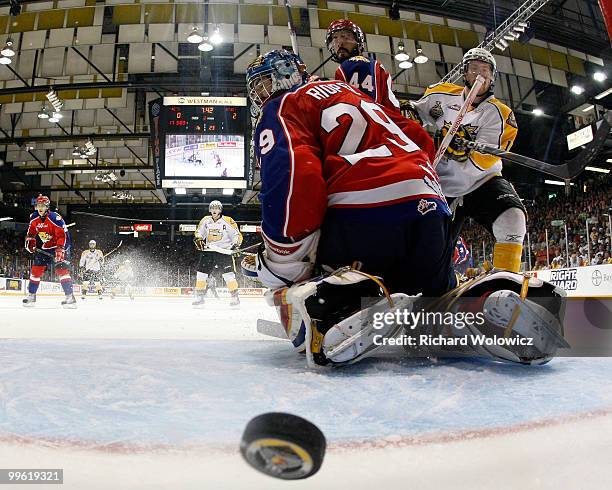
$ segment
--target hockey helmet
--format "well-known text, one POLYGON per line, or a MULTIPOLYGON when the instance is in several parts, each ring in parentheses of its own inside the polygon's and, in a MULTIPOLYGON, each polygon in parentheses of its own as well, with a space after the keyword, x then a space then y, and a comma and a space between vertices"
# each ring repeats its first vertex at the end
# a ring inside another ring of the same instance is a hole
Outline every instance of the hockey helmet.
POLYGON ((287 90, 304 83, 307 78, 306 68, 304 63, 301 58, 293 53, 286 50, 274 50, 258 57, 248 65, 246 76, 248 95, 252 103, 255 107, 259 108, 269 99, 280 91, 287 90))
POLYGON ((331 54, 334 61, 339 62, 343 61, 337 55, 337 53, 332 50, 331 45, 333 39, 332 37, 334 33, 343 30, 348 30, 352 32, 355 38, 357 45, 350 55, 351 57, 362 54, 365 49, 365 37, 363 31, 358 25, 351 21, 346 19, 340 19, 332 22, 327 29, 325 41, 327 47, 331 54))
POLYGON ((40 204, 45 205, 48 209, 50 206, 50 201, 49 197, 45 196, 41 194, 37 197, 35 203, 37 207, 40 204))
POLYGON ((214 200, 210 202, 209 207, 209 212, 212 212, 213 209, 218 209, 221 213, 223 209, 223 206, 221 202, 217 200, 214 200))
POLYGON ((464 77, 464 81, 467 73, 468 67, 470 61, 481 61, 489 64, 491 68, 492 73, 490 89, 488 90, 492 91, 496 79, 497 73, 497 68, 495 59, 493 55, 487 50, 483 48, 476 47, 471 49, 467 51, 463 57, 462 62, 462 70, 464 77))
POLYGON ((92 239, 93 240, 90 240, 88 244, 90 249, 92 249, 96 248, 96 241, 92 239))

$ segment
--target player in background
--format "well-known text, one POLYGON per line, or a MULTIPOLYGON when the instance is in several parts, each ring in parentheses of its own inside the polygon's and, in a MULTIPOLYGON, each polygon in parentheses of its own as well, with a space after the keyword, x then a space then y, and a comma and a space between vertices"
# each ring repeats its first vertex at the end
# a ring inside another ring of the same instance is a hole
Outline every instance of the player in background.
POLYGON ((346 82, 365 93, 374 101, 390 109, 399 113, 400 109, 400 104, 392 90, 392 80, 390 75, 379 61, 364 56, 365 46, 365 37, 361 28, 350 20, 341 19, 332 22, 329 26, 326 35, 326 45, 332 56, 332 59, 340 64, 335 73, 335 79, 346 82))
POLYGON ((495 237, 493 264, 495 268, 516 272, 520 269, 523 241, 526 231, 526 211, 513 186, 501 175, 502 161, 499 157, 480 153, 469 149, 463 140, 476 141, 505 150, 510 150, 517 134, 517 124, 512 110, 493 96, 493 89, 497 74, 496 61, 492 54, 481 48, 472 48, 464 55, 462 64, 465 87, 449 83, 442 83, 430 86, 419 101, 413 102, 409 116, 427 126, 433 127, 436 132, 436 139, 441 142, 456 116, 477 76, 481 75, 485 81, 471 109, 466 114, 458 131, 436 169, 439 175, 444 193, 455 210, 453 225, 453 237, 457 237, 466 218, 471 216, 495 237))
POLYGON ((115 272, 114 276, 116 284, 111 291, 111 299, 114 299, 116 295, 120 290, 121 285, 125 288, 125 291, 129 296, 131 300, 134 300, 133 285, 134 278, 134 274, 130 259, 125 259, 115 272))
POLYGON ((222 253, 214 249, 230 251, 238 249, 243 241, 243 237, 235 221, 230 217, 222 214, 223 207, 220 201, 214 200, 209 205, 210 215, 204 217, 199 223, 195 232, 194 241, 197 249, 201 252, 197 270, 194 307, 204 305, 206 292, 209 286, 210 280, 220 272, 231 295, 230 306, 236 306, 240 304, 238 293, 238 284, 235 274, 235 267, 232 254, 222 253))
POLYGON ((459 236, 456 241, 453 258, 453 262, 456 273, 457 272, 462 276, 466 275, 471 265, 470 265, 472 261, 470 252, 465 242, 461 236, 459 236))
POLYGON ((84 300, 88 291, 91 282, 93 282, 96 291, 100 300, 102 299, 102 295, 103 289, 101 281, 102 268, 105 260, 103 252, 99 249, 96 248, 96 240, 90 240, 88 244, 88 248, 82 252, 79 265, 83 270, 82 277, 83 277, 82 290, 82 294, 81 298, 84 300))
POLYGON ((28 307, 35 306, 37 292, 42 277, 47 267, 54 265, 55 273, 59 279, 66 298, 60 303, 66 308, 76 308, 76 301, 73 294, 73 283, 70 273, 70 263, 71 241, 69 232, 63 219, 59 213, 50 211, 50 200, 47 196, 39 195, 36 200, 36 211, 31 214, 25 241, 25 247, 28 252, 34 254, 34 258, 28 288, 28 295, 23 301, 24 306, 28 307))

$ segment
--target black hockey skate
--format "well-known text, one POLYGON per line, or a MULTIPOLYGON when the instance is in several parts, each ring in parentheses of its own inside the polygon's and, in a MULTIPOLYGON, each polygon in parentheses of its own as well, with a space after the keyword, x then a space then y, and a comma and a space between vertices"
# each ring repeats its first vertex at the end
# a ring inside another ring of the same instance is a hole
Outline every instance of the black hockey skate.
POLYGON ((73 294, 72 295, 66 296, 66 297, 61 303, 62 306, 67 309, 76 309, 77 305, 77 302, 73 294))
POLYGON ((28 296, 23 299, 22 302, 24 307, 34 307, 36 302, 36 295, 34 294, 28 294, 28 296))

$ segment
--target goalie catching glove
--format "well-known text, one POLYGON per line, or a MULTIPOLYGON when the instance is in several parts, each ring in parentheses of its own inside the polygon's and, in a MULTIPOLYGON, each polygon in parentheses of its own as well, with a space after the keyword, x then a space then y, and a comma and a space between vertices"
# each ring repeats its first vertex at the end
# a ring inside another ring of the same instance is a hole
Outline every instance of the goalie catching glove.
MULTIPOLYGON (((459 162, 465 162, 468 158, 468 157, 471 150, 466 143, 474 141, 474 137, 464 125, 460 125, 455 135, 451 141, 445 153, 446 158, 459 162)), ((444 126, 435 133, 434 140, 436 147, 439 147, 448 131, 448 127, 444 126)))

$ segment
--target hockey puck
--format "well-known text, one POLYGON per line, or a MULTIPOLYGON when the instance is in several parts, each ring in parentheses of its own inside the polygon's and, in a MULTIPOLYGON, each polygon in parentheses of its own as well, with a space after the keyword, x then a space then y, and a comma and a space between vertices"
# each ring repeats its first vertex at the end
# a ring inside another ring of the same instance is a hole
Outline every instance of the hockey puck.
POLYGON ((310 422, 298 416, 286 413, 276 413, 272 412, 260 415, 254 418, 247 424, 241 440, 240 451, 245 460, 254 468, 261 472, 273 477, 288 480, 304 479, 314 475, 320 468, 322 464, 326 447, 325 437, 319 428, 310 422))

